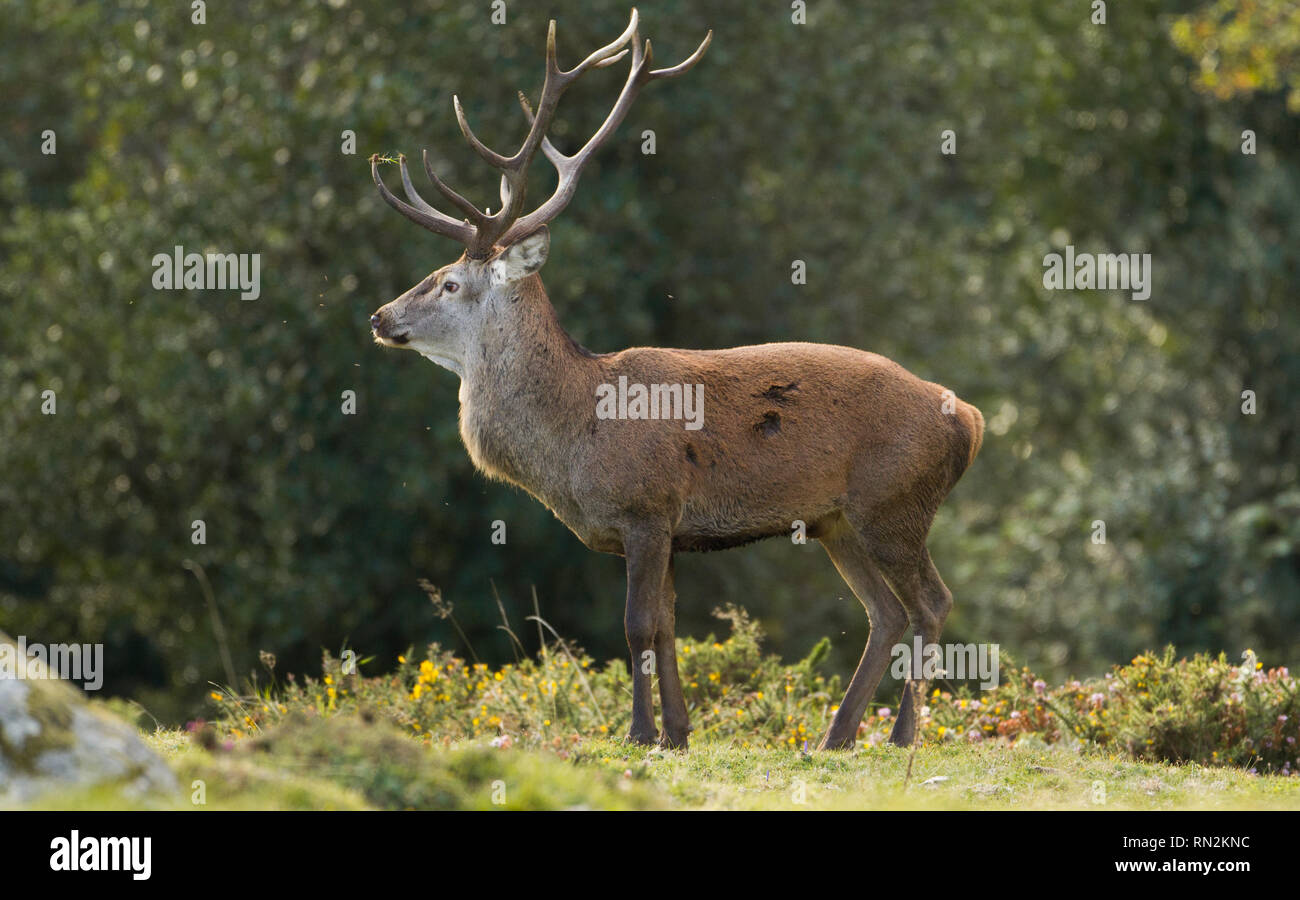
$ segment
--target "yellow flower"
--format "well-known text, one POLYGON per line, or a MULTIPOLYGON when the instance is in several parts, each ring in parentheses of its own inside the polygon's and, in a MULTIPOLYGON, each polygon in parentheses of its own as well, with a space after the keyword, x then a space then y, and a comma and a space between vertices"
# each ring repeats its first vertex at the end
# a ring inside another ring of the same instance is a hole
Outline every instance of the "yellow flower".
POLYGON ((500 681, 504 680, 504 676, 503 672, 499 671, 494 675, 495 681, 500 681))
POLYGON ((599 726, 599 731, 602 733, 607 733, 609 728, 605 725, 603 724, 599 726))
POLYGON ((397 657, 399 664, 404 664, 406 663, 406 659, 402 654, 397 657))
POLYGON ((213 700, 220 701, 223 696, 218 693, 211 691, 210 696, 213 700))
POLYGON ((324 683, 328 685, 333 684, 332 676, 326 675, 324 678, 324 683))
POLYGON ((946 726, 939 726, 937 730, 937 734, 939 738, 943 738, 946 733, 946 726))
POLYGON ((708 675, 710 681, 716 682, 720 680, 720 673, 716 672, 713 672, 708 675))

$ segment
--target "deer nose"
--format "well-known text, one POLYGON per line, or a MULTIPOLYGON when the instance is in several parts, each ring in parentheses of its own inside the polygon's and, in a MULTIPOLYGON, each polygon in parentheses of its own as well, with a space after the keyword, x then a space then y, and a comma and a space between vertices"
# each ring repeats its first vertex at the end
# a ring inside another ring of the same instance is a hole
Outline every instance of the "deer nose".
POLYGON ((377 329, 380 321, 380 314, 377 312, 370 317, 370 323, 373 329, 377 329))

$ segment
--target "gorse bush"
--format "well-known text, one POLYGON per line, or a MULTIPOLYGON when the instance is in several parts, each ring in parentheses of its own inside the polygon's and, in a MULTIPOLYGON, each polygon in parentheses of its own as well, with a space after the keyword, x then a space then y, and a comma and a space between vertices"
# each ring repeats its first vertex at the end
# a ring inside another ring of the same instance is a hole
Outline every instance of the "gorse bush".
MULTIPOLYGON (((492 669, 485 664, 468 662, 437 644, 430 645, 422 661, 409 654, 399 656, 397 669, 387 676, 365 678, 355 671, 345 673, 341 660, 326 652, 320 679, 288 676, 285 682, 251 686, 246 695, 213 692, 211 696, 221 709, 222 730, 236 738, 245 737, 296 711, 324 717, 359 709, 382 710, 413 734, 433 742, 489 736, 508 742, 545 743, 559 749, 583 736, 619 735, 629 726, 631 681, 626 665, 620 661, 598 666, 586 653, 563 640, 546 646, 538 656, 492 669)), ((679 668, 695 735, 723 739, 744 747, 803 746, 827 724, 841 690, 838 677, 827 677, 814 671, 829 650, 829 640, 820 641, 806 658, 791 666, 761 651, 762 631, 744 610, 731 606, 714 613, 731 624, 732 632, 725 640, 678 640, 679 668)))
POLYGON ((1030 733, 1049 743, 1076 740, 1118 750, 1142 760, 1230 765, 1289 775, 1300 769, 1297 681, 1284 666, 1266 671, 1249 650, 1244 665, 1231 664, 1224 654, 1177 660, 1172 645, 1160 655, 1145 653, 1096 680, 1069 682, 1051 690, 1026 667, 1006 674, 1000 686, 978 697, 965 690, 954 693, 934 690, 923 713, 923 738, 931 740, 1011 740, 1030 733))
MULTIPOLYGON (((939 682, 920 709, 920 737, 925 742, 1011 742, 1030 736, 1047 743, 1083 744, 1119 751, 1143 760, 1239 766, 1254 771, 1291 775, 1300 769, 1300 705, 1296 680, 1285 667, 1265 670, 1249 650, 1244 665, 1231 664, 1223 654, 1178 660, 1172 646, 1159 655, 1143 654, 1097 679, 1050 687, 1027 668, 1004 668, 999 686, 980 692, 939 682)), ((275 679, 273 661, 267 660, 272 683, 210 694, 218 709, 216 732, 233 741, 263 735, 287 716, 387 715, 416 739, 445 744, 480 737, 500 746, 523 745, 552 748, 565 756, 585 738, 622 734, 628 726, 631 678, 622 660, 599 666, 580 649, 558 639, 535 657, 496 668, 467 661, 434 643, 419 662, 409 653, 398 658, 398 667, 389 675, 366 677, 355 671, 370 660, 349 667, 327 652, 321 677, 275 679)), ((821 640, 807 657, 792 665, 762 651, 762 630, 745 611, 731 605, 714 613, 731 624, 726 640, 681 638, 677 643, 681 678, 691 717, 693 740, 721 741, 740 748, 807 749, 819 739, 837 708, 841 684, 816 670, 829 651, 829 640, 821 640)), ((890 707, 878 707, 860 725, 859 739, 872 745, 884 742, 896 713, 890 707)))

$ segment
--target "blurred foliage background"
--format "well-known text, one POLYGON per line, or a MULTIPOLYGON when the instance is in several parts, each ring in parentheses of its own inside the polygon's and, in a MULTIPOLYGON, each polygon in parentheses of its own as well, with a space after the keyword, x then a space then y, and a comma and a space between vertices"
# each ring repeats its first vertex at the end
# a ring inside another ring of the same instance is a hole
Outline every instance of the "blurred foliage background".
MULTIPOLYGON (((1099 26, 1088 3, 810 1, 805 25, 792 25, 790 3, 642 2, 642 28, 666 66, 686 56, 710 27, 715 42, 697 70, 646 90, 556 226, 544 281, 568 331, 597 352, 639 344, 714 347, 775 340, 835 341, 885 354, 980 406, 989 422, 983 452, 939 515, 930 548, 957 600, 947 639, 995 642, 1042 673, 1087 675, 1169 640, 1184 651, 1252 648, 1271 664, 1300 662, 1300 494, 1296 493, 1300 243, 1300 113, 1294 100, 1300 17, 1294 2, 1113 2, 1099 26), (1044 291, 1042 257, 1068 244, 1081 251, 1152 253, 1155 288, 1146 302, 1119 291, 1044 291), (792 260, 807 261, 808 284, 791 284, 792 260), (944 129, 956 131, 956 156, 938 152, 944 129), (642 130, 656 131, 657 155, 641 154, 642 130), (1258 414, 1242 415, 1242 390, 1256 391, 1258 414), (1242 154, 1243 130, 1256 133, 1258 154, 1242 154), (1092 543, 1095 519, 1106 522, 1107 543, 1092 543)), ((321 649, 353 645, 385 667, 407 645, 460 640, 416 584, 436 583, 483 660, 510 656, 492 587, 530 648, 533 585, 544 617, 599 658, 622 658, 623 561, 591 553, 526 494, 476 475, 458 439, 456 378, 413 354, 380 351, 369 339, 368 314, 460 251, 388 210, 369 181, 367 155, 428 149, 444 178, 487 205, 496 184, 457 132, 450 96, 459 94, 478 133, 495 146, 513 145, 525 132, 514 91, 539 92, 547 18, 557 18, 561 64, 570 66, 625 27, 625 1, 508 3, 506 25, 493 25, 487 0, 210 3, 200 26, 186 3, 5 1, 0 19, 0 625, 33 641, 105 641, 108 692, 131 694, 164 719, 192 714, 225 671, 192 560, 208 575, 240 677, 271 650, 284 670, 315 670, 321 649), (262 254, 262 295, 152 290, 152 257, 180 243, 189 251, 262 254), (41 415, 42 391, 56 391, 58 414, 41 415), (490 543, 494 519, 507 522, 508 543, 490 543), (191 544, 192 520, 205 520, 207 544, 191 544), (344 390, 358 393, 357 415, 341 413, 344 390), (57 132, 57 154, 40 153, 44 130, 57 132), (342 153, 344 130, 356 132, 356 155, 342 153)), ((833 667, 850 672, 866 636, 866 618, 819 548, 777 540, 719 555, 678 557, 679 632, 716 630, 710 609, 727 600, 750 608, 788 659, 830 635, 833 667)), ((565 97, 553 139, 570 150, 603 119, 624 78, 624 65, 589 76, 565 97)), ((548 195, 554 177, 539 159, 533 196, 548 195)))

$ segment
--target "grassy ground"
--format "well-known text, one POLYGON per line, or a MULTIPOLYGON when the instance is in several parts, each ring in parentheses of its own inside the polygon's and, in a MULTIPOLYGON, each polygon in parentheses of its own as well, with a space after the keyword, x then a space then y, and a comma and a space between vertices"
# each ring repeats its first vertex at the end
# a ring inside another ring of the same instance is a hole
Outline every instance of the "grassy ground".
POLYGON ((1285 667, 1266 668, 1248 650, 1242 663, 1204 654, 1179 660, 1172 649, 1141 655, 1098 678, 1052 686, 1004 660, 998 685, 982 690, 940 680, 924 696, 911 778, 905 784, 910 752, 886 743, 895 712, 885 704, 868 710, 851 753, 807 753, 829 724, 842 690, 839 679, 819 672, 826 641, 792 664, 763 652, 761 630, 739 609, 718 612, 732 627, 728 638, 678 641, 682 680, 694 728, 689 752, 670 752, 625 745, 631 680, 621 660, 601 666, 563 641, 493 671, 432 644, 420 659, 408 652, 381 674, 363 674, 373 661, 324 657, 320 677, 277 675, 273 656, 262 654, 269 681, 210 691, 212 718, 179 730, 147 730, 144 710, 124 702, 112 708, 140 729, 176 772, 184 794, 159 800, 126 797, 110 787, 42 798, 41 807, 112 808, 147 805, 213 809, 1195 809, 1300 809, 1300 685, 1285 667))
POLYGON ((1078 745, 1073 748, 1021 740, 1011 745, 953 744, 921 747, 915 757, 911 784, 903 787, 909 752, 885 744, 846 753, 806 753, 698 742, 687 752, 648 750, 607 738, 576 740, 562 750, 494 747, 482 739, 426 744, 385 723, 346 716, 324 721, 288 723, 278 735, 207 750, 182 731, 158 731, 147 739, 175 768, 186 793, 170 801, 142 803, 109 790, 79 792, 45 800, 42 807, 119 808, 145 805, 184 809, 564 809, 568 808, 782 810, 901 809, 1300 809, 1300 778, 1249 774, 1239 769, 1144 762, 1078 745), (201 782, 203 804, 193 802, 201 782))

